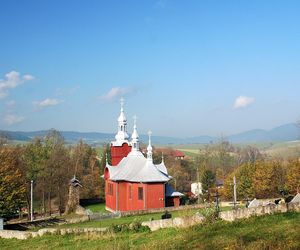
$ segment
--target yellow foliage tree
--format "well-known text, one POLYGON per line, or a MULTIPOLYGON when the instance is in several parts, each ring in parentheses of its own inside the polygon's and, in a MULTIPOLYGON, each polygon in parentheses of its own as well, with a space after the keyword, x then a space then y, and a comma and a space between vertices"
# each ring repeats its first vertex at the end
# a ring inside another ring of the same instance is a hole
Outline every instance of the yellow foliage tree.
POLYGON ((287 176, 286 185, 289 192, 293 194, 300 192, 300 159, 289 160, 287 167, 287 176))

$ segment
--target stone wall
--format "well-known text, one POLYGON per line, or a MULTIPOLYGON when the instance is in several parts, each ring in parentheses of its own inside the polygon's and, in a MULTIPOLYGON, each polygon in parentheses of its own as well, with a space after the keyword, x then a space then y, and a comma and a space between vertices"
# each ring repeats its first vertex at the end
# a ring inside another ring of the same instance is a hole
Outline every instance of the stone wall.
POLYGON ((205 218, 202 215, 198 214, 200 215, 195 215, 191 217, 181 217, 183 218, 178 217, 173 219, 166 219, 156 220, 144 222, 142 224, 143 226, 147 226, 152 230, 150 231, 155 231, 164 228, 175 227, 184 228, 189 227, 202 222, 205 218))
POLYGON ((234 210, 226 211, 220 213, 220 218, 226 221, 233 221, 237 219, 248 218, 252 216, 259 216, 267 214, 280 213, 286 212, 289 211, 293 211, 300 212, 300 203, 290 203, 286 204, 282 204, 274 205, 276 204, 271 204, 264 206, 260 206, 252 208, 246 208, 234 210))
POLYGON ((91 233, 97 233, 104 232, 108 229, 106 228, 68 228, 64 229, 52 228, 45 228, 41 229, 36 232, 23 231, 11 230, 1 230, 0 233, 0 238, 12 239, 13 238, 23 240, 36 237, 46 235, 44 234, 49 234, 62 235, 69 234, 74 233, 72 234, 91 233))

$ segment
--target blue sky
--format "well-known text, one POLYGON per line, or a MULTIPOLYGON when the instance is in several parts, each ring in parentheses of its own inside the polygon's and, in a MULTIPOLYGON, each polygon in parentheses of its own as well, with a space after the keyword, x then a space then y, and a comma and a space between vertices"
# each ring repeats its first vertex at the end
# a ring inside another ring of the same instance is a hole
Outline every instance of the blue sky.
POLYGON ((55 128, 61 130, 109 132, 116 132, 116 119, 119 114, 119 99, 124 95, 126 102, 125 107, 131 133, 133 115, 138 115, 138 128, 141 134, 151 129, 154 135, 178 136, 217 135, 226 135, 256 128, 269 128, 300 120, 300 14, 300 1, 267 1, 246 1, 175 1, 168 0, 148 1, 93 1, 1 0, 0 5, 0 104, 0 129, 28 131, 55 128))

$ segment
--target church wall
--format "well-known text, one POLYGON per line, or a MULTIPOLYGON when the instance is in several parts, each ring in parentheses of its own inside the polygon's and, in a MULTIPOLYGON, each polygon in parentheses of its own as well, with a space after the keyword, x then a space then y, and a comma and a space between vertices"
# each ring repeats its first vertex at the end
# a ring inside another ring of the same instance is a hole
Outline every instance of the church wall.
POLYGON ((112 181, 107 180, 105 184, 105 191, 106 207, 108 207, 110 209, 115 211, 116 209, 116 183, 112 181), (110 193, 110 184, 112 188, 112 193, 110 193))
POLYGON ((139 183, 133 183, 133 198, 132 202, 133 210, 141 210, 145 209, 145 184, 139 183), (143 199, 141 200, 138 199, 138 192, 139 188, 142 188, 143 190, 143 199))
POLYGON ((128 183, 126 182, 119 182, 118 185, 118 199, 119 197, 118 202, 118 210, 121 211, 126 211, 127 209, 127 195, 128 183))
POLYGON ((147 196, 146 194, 147 202, 147 209, 162 208, 164 207, 164 183, 148 183, 147 186, 147 196))

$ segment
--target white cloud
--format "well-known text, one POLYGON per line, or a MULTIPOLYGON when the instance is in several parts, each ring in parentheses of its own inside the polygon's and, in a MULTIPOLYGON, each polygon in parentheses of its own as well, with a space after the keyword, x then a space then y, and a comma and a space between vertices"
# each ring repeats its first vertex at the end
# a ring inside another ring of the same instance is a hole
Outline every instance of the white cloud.
POLYGON ((27 81, 30 81, 34 79, 34 77, 30 75, 25 75, 22 77, 20 77, 20 73, 15 71, 11 71, 5 75, 5 79, 0 79, 0 99, 5 97, 9 94, 9 89, 17 88, 16 87, 27 81))
POLYGON ((4 121, 5 123, 9 125, 11 125, 22 122, 25 118, 23 116, 19 116, 11 114, 7 114, 6 116, 5 114, 4 121))
POLYGON ((240 96, 238 97, 237 97, 234 104, 234 108, 237 109, 246 107, 253 103, 254 103, 255 99, 254 97, 240 96))
POLYGON ((47 98, 46 99, 39 101, 33 102, 33 104, 40 108, 43 108, 51 106, 55 106, 63 102, 62 100, 47 98))
POLYGON ((110 91, 105 94, 101 96, 100 97, 101 100, 106 101, 112 101, 117 99, 123 96, 132 92, 133 92, 133 89, 131 88, 114 87, 113 87, 110 91))
POLYGON ((34 77, 34 76, 27 74, 28 75, 24 75, 23 78, 25 81, 28 81, 36 79, 34 77))

